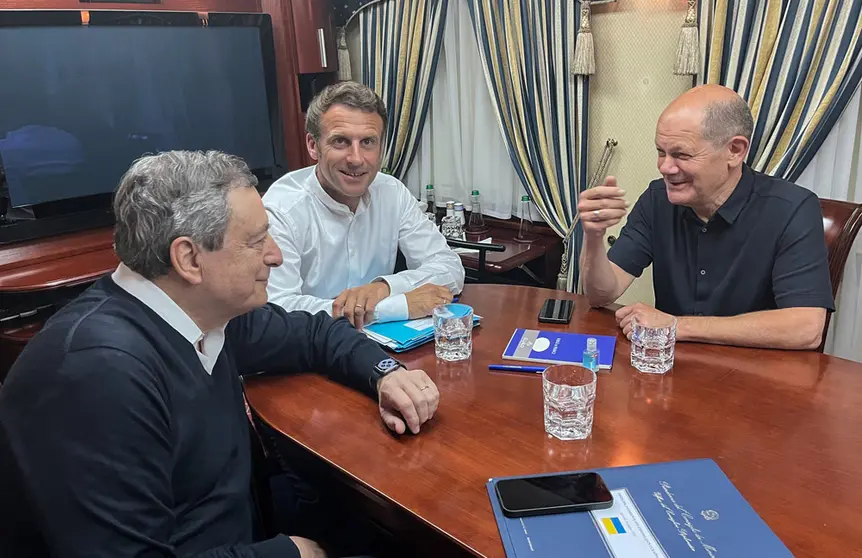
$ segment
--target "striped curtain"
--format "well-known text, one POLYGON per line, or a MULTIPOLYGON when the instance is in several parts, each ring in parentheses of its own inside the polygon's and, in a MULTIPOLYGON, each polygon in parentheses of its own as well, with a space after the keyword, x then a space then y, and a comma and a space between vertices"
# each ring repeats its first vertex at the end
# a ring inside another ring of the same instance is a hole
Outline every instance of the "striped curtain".
MULTIPOLYGON (((468 0, 485 76, 510 158, 521 182, 545 221, 561 236, 565 235, 576 218, 578 193, 587 186, 587 124, 588 78, 571 74, 570 66, 576 38, 578 6, 576 1, 468 0)), ((580 231, 576 231, 566 242, 560 286, 572 291, 577 285, 577 258, 571 255, 579 253, 580 231)))
POLYGON ((430 97, 442 41, 448 0, 384 0, 370 5, 359 12, 361 44, 361 81, 375 90, 385 102, 389 117, 382 167, 396 177, 403 178, 415 155, 430 105, 430 97))
POLYGON ((823 142, 862 79, 862 0, 700 0, 701 46, 704 53, 704 64, 699 78, 701 82, 722 84, 737 91, 750 105, 754 116, 755 127, 748 163, 754 169, 792 181, 798 178, 823 142))

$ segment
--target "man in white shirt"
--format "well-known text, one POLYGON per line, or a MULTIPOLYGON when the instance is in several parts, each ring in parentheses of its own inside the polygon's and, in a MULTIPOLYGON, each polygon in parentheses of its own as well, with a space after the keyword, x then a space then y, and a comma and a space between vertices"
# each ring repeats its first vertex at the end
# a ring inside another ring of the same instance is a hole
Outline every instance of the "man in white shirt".
POLYGON ((463 288, 464 270, 459 257, 448 246, 443 236, 425 215, 404 184, 395 178, 379 172, 387 119, 384 103, 370 88, 355 82, 344 82, 326 88, 311 102, 307 114, 307 149, 317 165, 288 173, 272 185, 263 198, 269 217, 271 234, 284 254, 284 265, 272 271, 268 287, 269 300, 289 310, 325 311, 336 317, 343 315, 358 329, 372 320, 389 321, 427 316, 436 305, 447 303, 463 288), (399 273, 393 273, 398 250, 404 255, 408 269, 399 273))

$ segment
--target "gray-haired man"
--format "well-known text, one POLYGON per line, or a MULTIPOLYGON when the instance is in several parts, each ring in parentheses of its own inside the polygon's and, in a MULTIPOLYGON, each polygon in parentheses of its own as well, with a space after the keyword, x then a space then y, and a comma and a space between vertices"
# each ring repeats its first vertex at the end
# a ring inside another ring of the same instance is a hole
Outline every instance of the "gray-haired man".
POLYGON ((322 552, 312 540, 282 537, 254 543, 249 489, 250 448, 239 375, 264 370, 291 372, 320 370, 379 399, 381 416, 389 428, 403 433, 403 419, 414 432, 436 412, 439 393, 424 371, 402 369, 342 318, 287 312, 266 302, 269 271, 281 264, 282 256, 268 232, 267 216, 255 187, 256 180, 241 159, 216 152, 170 152, 138 160, 125 175, 115 196, 115 249, 123 263, 53 317, 19 357, 0 393, 0 540, 13 556, 99 557, 138 556, 258 557, 321 556, 322 552))

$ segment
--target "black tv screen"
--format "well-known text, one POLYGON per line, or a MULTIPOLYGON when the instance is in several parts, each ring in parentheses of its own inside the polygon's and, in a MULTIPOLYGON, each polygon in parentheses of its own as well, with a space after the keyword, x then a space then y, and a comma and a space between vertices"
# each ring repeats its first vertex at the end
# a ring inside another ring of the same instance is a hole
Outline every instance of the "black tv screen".
MULTIPOLYGON (((276 106, 272 62, 265 59, 272 46, 261 39, 261 27, 239 19, 240 25, 171 25, 170 15, 158 14, 157 24, 131 25, 124 18, 120 24, 0 26, 0 158, 5 171, 9 199, 13 208, 113 192, 127 167, 141 155, 175 149, 202 150, 215 149, 241 156, 252 169, 270 169, 280 161, 279 129, 274 134, 276 106)), ((102 19, 111 24, 110 15, 102 19)))

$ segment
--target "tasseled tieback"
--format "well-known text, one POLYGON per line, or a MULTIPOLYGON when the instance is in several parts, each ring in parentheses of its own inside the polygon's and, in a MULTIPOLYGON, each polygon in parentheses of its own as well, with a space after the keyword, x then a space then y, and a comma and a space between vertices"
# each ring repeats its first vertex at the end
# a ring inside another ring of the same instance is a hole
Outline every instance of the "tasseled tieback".
POLYGON ((688 0, 688 6, 684 22, 681 29, 677 52, 677 57, 674 69, 674 74, 679 75, 695 75, 699 74, 700 60, 699 37, 697 22, 697 0, 688 0))
POLYGON ((572 65, 572 72, 577 75, 591 75, 595 73, 595 65, 594 44, 591 29, 591 9, 589 0, 581 0, 580 17, 580 24, 576 39, 576 43, 572 65))

